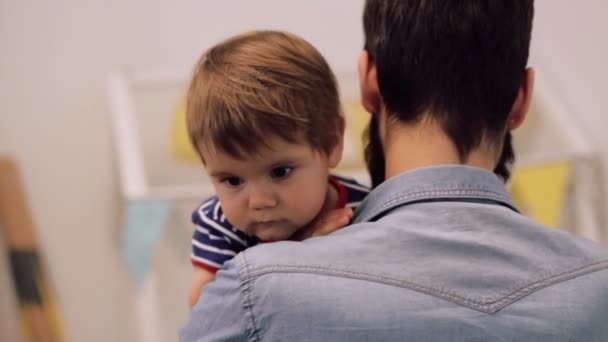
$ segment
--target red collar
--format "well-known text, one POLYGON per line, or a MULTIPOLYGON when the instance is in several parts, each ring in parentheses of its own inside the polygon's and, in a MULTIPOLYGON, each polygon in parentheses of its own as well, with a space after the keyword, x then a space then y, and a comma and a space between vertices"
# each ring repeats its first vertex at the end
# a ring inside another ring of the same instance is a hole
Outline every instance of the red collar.
POLYGON ((345 207, 347 203, 347 193, 346 189, 342 183, 334 177, 330 176, 329 180, 330 182, 335 188, 338 192, 338 201, 337 201, 335 209, 340 209, 345 207))

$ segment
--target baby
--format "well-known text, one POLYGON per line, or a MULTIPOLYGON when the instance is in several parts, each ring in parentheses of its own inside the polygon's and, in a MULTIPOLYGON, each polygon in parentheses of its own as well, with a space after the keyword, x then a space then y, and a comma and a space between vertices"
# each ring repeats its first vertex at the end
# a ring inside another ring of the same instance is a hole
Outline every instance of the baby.
POLYGON ((235 36, 209 49, 198 62, 188 93, 187 125, 190 138, 206 168, 217 195, 205 201, 191 216, 196 228, 193 236, 191 261, 195 269, 190 295, 191 307, 198 301, 203 286, 214 279, 216 271, 239 252, 260 243, 287 240, 302 240, 313 236, 324 235, 348 224, 354 209, 370 191, 353 180, 329 174, 330 170, 338 165, 342 157, 344 125, 336 79, 326 61, 312 45, 296 35, 274 31, 256 31, 235 36))

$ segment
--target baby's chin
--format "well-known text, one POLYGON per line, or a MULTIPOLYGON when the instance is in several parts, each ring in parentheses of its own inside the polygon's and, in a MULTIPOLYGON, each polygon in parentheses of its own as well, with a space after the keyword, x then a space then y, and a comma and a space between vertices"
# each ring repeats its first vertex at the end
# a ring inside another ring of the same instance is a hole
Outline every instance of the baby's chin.
POLYGON ((261 241, 265 243, 275 242, 289 240, 293 233, 290 234, 286 233, 267 232, 267 233, 256 234, 256 237, 261 241))
POLYGON ((275 242, 280 241, 289 240, 292 235, 298 230, 288 225, 282 224, 274 227, 265 227, 257 230, 255 235, 260 241, 265 242, 275 242))

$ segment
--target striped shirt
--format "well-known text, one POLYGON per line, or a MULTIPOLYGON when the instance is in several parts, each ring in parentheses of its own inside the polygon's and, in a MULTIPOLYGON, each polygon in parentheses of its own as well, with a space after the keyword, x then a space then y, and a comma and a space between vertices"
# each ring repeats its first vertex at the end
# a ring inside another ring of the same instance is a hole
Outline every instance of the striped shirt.
MULTIPOLYGON (((204 202, 192 213, 192 221, 196 227, 193 235, 191 261, 193 265, 214 273, 226 262, 242 251, 259 243, 258 239, 242 232, 230 224, 224 215, 218 197, 214 196, 204 202)), ((338 191, 339 197, 336 208, 348 207, 355 210, 370 190, 352 179, 336 176, 331 176, 330 181, 338 191)))

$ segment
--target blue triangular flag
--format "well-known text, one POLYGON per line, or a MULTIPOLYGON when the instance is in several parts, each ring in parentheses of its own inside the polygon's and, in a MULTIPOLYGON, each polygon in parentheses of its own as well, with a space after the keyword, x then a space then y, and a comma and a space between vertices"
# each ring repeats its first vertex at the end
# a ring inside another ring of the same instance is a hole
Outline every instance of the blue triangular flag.
POLYGON ((123 246, 123 252, 129 272, 134 280, 137 286, 141 284, 147 273, 151 265, 154 253, 160 240, 164 228, 173 210, 173 206, 171 201, 161 200, 132 200, 127 203, 126 211, 124 221, 123 246))

